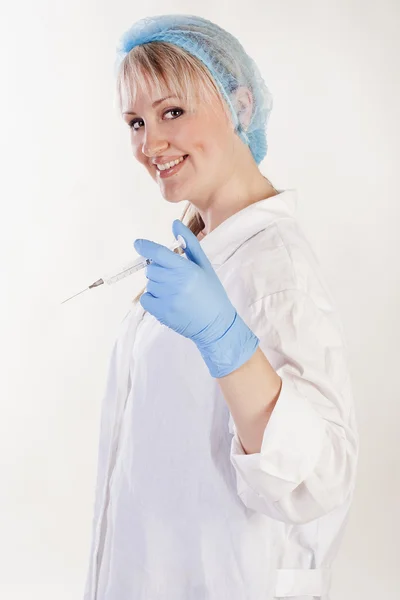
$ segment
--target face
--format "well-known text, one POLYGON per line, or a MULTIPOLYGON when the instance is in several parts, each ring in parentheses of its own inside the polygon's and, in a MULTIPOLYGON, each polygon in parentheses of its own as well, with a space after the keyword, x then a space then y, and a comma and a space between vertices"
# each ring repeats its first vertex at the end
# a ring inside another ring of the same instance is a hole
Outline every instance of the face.
POLYGON ((206 208, 216 189, 231 177, 235 168, 233 156, 236 135, 233 130, 233 125, 226 118, 222 108, 215 99, 212 105, 198 101, 191 112, 186 102, 174 96, 159 102, 160 98, 171 95, 168 90, 164 88, 162 95, 151 90, 151 94, 147 94, 138 89, 134 107, 129 102, 123 101, 123 118, 129 127, 133 154, 137 161, 143 165, 158 185, 164 198, 171 202, 189 201, 200 208, 206 208), (185 156, 183 161, 171 170, 160 171, 155 163, 166 163, 185 156))

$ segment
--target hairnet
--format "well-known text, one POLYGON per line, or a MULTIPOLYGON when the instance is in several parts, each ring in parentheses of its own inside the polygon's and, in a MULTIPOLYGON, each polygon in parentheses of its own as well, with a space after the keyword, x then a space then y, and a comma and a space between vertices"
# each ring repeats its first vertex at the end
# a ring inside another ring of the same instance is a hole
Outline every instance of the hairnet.
POLYGON ((136 46, 155 41, 165 41, 179 46, 202 61, 214 79, 229 107, 236 131, 244 143, 248 145, 257 164, 261 163, 267 152, 266 128, 273 103, 272 96, 266 85, 254 60, 247 54, 237 38, 209 20, 198 16, 190 15, 171 14, 143 18, 133 24, 121 37, 117 46, 117 55, 113 71, 116 75, 123 58, 136 46), (253 100, 252 116, 245 131, 239 120, 239 109, 234 107, 230 99, 232 94, 239 86, 246 86, 252 94, 253 100))

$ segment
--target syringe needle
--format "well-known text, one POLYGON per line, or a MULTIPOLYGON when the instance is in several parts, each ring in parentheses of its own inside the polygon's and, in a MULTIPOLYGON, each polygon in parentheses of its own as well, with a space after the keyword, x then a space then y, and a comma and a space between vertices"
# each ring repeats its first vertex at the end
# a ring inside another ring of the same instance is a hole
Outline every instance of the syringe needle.
POLYGON ((76 296, 82 293, 88 289, 90 289, 98 286, 104 284, 104 283, 103 279, 100 279, 98 280, 89 286, 85 289, 71 297, 61 303, 62 304, 66 302, 76 296))
MULTIPOLYGON (((145 267, 152 262, 151 259, 140 257, 126 266, 111 275, 106 276, 103 278, 99 279, 85 289, 71 297, 61 303, 62 304, 82 293, 88 289, 96 287, 105 283, 110 284, 114 283, 131 274, 145 267)), ((184 239, 180 234, 175 242, 168 250, 174 251, 178 248, 186 249, 186 243, 184 239)))
POLYGON ((89 288, 85 288, 87 289, 83 290, 80 292, 69 298, 61 303, 62 304, 66 302, 71 299, 87 290, 89 288))

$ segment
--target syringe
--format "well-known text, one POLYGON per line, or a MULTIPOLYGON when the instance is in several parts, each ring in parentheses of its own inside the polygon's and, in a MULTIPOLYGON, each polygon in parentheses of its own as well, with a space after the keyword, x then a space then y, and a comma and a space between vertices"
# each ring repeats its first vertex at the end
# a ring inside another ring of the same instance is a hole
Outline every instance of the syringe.
MULTIPOLYGON (((67 302, 67 301, 89 289, 97 287, 105 283, 110 285, 144 268, 152 262, 152 260, 140 256, 139 258, 129 263, 124 267, 120 269, 115 273, 106 275, 103 278, 99 279, 85 289, 64 301, 60 304, 67 302)), ((177 235, 177 240, 169 249, 173 251, 178 248, 186 249, 186 245, 185 241, 181 235, 177 235)))

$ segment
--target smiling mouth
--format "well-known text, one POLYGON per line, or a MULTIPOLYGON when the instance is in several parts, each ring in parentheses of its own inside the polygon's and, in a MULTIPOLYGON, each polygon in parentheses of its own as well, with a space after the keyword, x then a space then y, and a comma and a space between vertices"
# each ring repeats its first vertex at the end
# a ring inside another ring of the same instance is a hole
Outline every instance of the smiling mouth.
POLYGON ((184 156, 183 160, 180 160, 177 164, 170 168, 162 170, 159 170, 156 165, 156 173, 157 179, 164 180, 168 179, 175 180, 174 177, 178 175, 183 167, 186 160, 189 155, 182 155, 184 156))
POLYGON ((156 163, 155 165, 154 165, 157 171, 161 173, 165 173, 171 170, 172 170, 184 162, 189 155, 181 155, 183 156, 183 160, 181 160, 176 164, 166 169, 159 169, 156 163))

